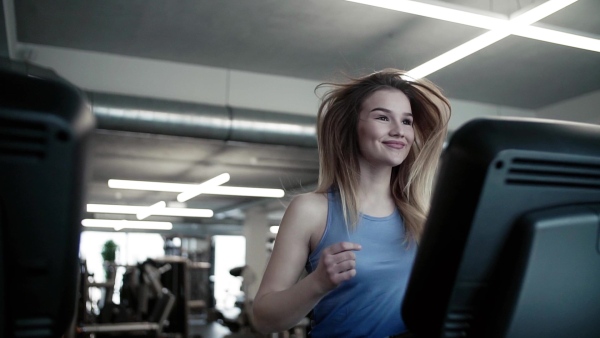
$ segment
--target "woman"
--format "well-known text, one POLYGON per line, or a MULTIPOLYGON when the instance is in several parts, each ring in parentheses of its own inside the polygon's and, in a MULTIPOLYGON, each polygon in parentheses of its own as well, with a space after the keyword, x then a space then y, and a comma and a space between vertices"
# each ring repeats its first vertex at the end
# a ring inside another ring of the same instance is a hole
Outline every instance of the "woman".
POLYGON ((446 134, 450 110, 449 102, 432 83, 426 80, 412 80, 400 70, 387 69, 343 84, 327 84, 333 87, 325 96, 319 109, 317 133, 321 168, 318 187, 315 192, 297 196, 291 202, 284 215, 272 254, 253 305, 255 324, 261 332, 277 332, 293 327, 313 309, 312 337, 386 337, 407 331, 400 316, 400 308, 414 258, 416 247, 425 219, 435 170, 446 134), (304 268, 309 275, 299 280, 304 268))

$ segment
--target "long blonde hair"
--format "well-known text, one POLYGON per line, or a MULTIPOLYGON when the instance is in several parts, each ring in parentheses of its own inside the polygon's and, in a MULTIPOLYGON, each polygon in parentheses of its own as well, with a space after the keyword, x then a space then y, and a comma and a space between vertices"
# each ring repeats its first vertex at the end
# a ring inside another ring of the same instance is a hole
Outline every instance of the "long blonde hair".
POLYGON ((360 175, 357 127, 360 109, 363 103, 370 95, 379 90, 392 88, 402 91, 409 99, 413 115, 415 140, 407 157, 402 164, 393 168, 390 183, 393 198, 405 221, 407 239, 419 240, 429 207, 429 202, 435 174, 446 133, 451 112, 450 103, 442 94, 438 87, 426 79, 413 80, 403 71, 395 69, 387 69, 359 78, 351 78, 347 84, 323 83, 317 89, 324 86, 331 87, 324 95, 318 113, 317 133, 320 165, 319 181, 316 193, 325 193, 333 188, 339 192, 347 226, 351 229, 355 229, 359 216, 358 190, 360 175))

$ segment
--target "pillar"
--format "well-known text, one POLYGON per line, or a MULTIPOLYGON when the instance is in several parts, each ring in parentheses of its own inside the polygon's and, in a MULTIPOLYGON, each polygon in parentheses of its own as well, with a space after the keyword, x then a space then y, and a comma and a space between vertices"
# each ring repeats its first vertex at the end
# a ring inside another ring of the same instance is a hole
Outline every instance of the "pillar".
POLYGON ((244 278, 253 277, 254 281, 249 285, 245 295, 251 299, 254 299, 259 287, 264 272, 266 267, 268 256, 266 246, 268 237, 269 225, 267 218, 267 212, 263 206, 258 206, 246 210, 245 215, 245 219, 243 229, 243 233, 246 239, 246 265, 250 268, 253 275, 244 278))

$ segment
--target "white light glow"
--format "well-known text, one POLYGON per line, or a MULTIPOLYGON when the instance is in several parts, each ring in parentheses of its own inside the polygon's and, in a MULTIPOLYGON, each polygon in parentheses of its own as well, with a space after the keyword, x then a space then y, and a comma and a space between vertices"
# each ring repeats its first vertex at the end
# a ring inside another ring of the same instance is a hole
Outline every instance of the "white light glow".
POLYGON ((546 2, 529 10, 510 19, 510 23, 518 25, 529 25, 534 23, 574 3, 579 0, 550 0, 546 2))
POLYGON ((172 223, 168 222, 161 222, 139 221, 115 220, 87 219, 84 219, 81 223, 84 227, 101 228, 111 228, 118 231, 125 229, 155 230, 172 230, 172 223))
POLYGON ((111 179, 108 181, 108 185, 110 188, 121 189, 138 190, 153 191, 176 192, 181 192, 185 191, 189 189, 194 185, 189 184, 167 183, 159 182, 139 181, 111 179))
POLYGON ((461 24, 487 29, 490 31, 427 62, 410 71, 411 76, 417 79, 428 75, 502 39, 512 34, 542 41, 593 51, 600 52, 600 40, 543 28, 528 26, 556 12, 577 1, 578 0, 550 0, 527 11, 514 16, 510 20, 447 7, 447 4, 438 5, 409 0, 347 0, 347 1, 389 9, 461 24))
POLYGON ((452 8, 445 6, 437 5, 409 0, 346 0, 348 1, 388 9, 445 21, 476 27, 487 29, 494 29, 506 24, 508 20, 507 16, 503 19, 452 8))
POLYGON ((215 187, 208 188, 203 192, 206 194, 225 195, 238 196, 261 197, 279 198, 284 196, 285 192, 281 189, 254 188, 241 187, 225 186, 215 187))
POLYGON ((184 202, 190 199, 203 193, 204 190, 211 187, 218 186, 227 182, 230 180, 230 176, 228 173, 224 173, 206 181, 200 184, 196 185, 181 193, 177 197, 178 202, 184 202))
POLYGON ((160 201, 148 207, 143 211, 138 213, 137 214, 136 216, 138 220, 142 220, 152 215, 153 214, 155 214, 166 207, 166 202, 162 201, 160 201))
MULTIPOLYGON (((95 204, 87 204, 87 212, 98 213, 134 214, 138 214, 147 212, 148 208, 147 206, 137 206, 117 205, 95 204)), ((152 213, 153 215, 166 216, 193 217, 213 217, 213 211, 209 209, 172 208, 160 208, 158 209, 154 209, 152 213)))
POLYGON ((526 26, 513 33, 515 35, 561 45, 575 48, 588 50, 596 52, 600 52, 600 40, 582 36, 534 26, 526 26))
MULTIPOLYGON (((137 181, 111 179, 109 182, 109 188, 151 191, 176 192, 183 192, 198 186, 194 184, 167 183, 163 182, 137 181)), ((229 186, 216 186, 203 188, 202 194, 224 195, 241 196, 279 198, 284 196, 285 192, 281 189, 256 188, 229 186)))
POLYGON ((410 77, 417 79, 424 77, 449 65, 488 46, 508 36, 510 34, 499 31, 490 31, 459 46, 425 63, 407 72, 410 77))
POLYGON ((270 226, 269 230, 270 230, 271 233, 276 234, 278 233, 279 227, 280 226, 270 226))
POLYGON ((488 46, 511 35, 512 33, 537 21, 571 4, 578 0, 549 0, 549 1, 526 12, 513 18, 505 25, 494 29, 455 48, 409 71, 408 74, 413 77, 418 78, 424 77, 488 46))

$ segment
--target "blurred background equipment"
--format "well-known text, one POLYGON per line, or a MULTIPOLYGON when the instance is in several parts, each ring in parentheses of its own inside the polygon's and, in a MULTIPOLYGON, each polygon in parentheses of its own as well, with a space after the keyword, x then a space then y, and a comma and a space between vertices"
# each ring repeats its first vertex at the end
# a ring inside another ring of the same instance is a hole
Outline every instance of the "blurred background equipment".
MULTIPOLYGON (((112 299, 112 292, 104 293, 111 296, 104 299, 98 315, 94 316, 88 311, 81 311, 77 323, 77 332, 79 337, 126 337, 130 336, 145 337, 181 337, 181 334, 165 334, 164 329, 170 325, 169 319, 176 301, 175 295, 168 289, 164 287, 161 281, 162 275, 173 269, 170 264, 163 264, 149 259, 133 267, 128 267, 124 275, 122 287, 120 291, 120 304, 115 304, 112 299)), ((84 267, 86 263, 82 263, 81 276, 82 299, 78 302, 85 309, 87 304, 90 300, 85 298, 89 287, 103 287, 107 289, 114 289, 114 274, 107 274, 109 278, 106 283, 95 283, 84 267)))

